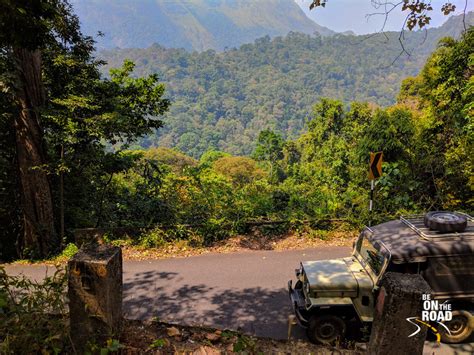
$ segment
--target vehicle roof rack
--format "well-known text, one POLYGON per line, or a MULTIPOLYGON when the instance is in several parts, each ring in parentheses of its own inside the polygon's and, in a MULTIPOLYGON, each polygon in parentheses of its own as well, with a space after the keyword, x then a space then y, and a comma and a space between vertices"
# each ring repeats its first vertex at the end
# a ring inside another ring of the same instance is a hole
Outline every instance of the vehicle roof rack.
POLYGON ((424 239, 429 240, 434 240, 438 241, 447 240, 451 240, 456 238, 469 239, 474 239, 474 218, 467 214, 460 212, 455 212, 466 217, 468 222, 465 231, 459 232, 445 233, 430 229, 425 226, 424 221, 424 215, 422 214, 413 215, 405 216, 400 216, 400 220, 424 239))

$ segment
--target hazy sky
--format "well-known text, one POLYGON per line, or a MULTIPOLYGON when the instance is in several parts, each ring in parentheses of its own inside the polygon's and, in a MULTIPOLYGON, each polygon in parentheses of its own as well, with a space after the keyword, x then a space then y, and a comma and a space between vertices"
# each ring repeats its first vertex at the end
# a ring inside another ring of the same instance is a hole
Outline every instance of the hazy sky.
MULTIPOLYGON (((384 9, 375 9, 372 4, 373 0, 329 0, 325 8, 319 7, 310 11, 309 6, 310 0, 294 0, 304 11, 309 17, 319 24, 327 27, 338 32, 351 30, 358 34, 372 33, 380 30, 385 16, 380 15, 372 16, 367 19, 365 15, 376 12, 380 12, 384 9)), ((447 19, 440 11, 442 5, 449 0, 432 0, 431 3, 434 9, 431 13, 432 20, 430 26, 436 27, 442 24, 447 19)), ((399 31, 406 16, 399 7, 391 13, 385 29, 399 31)), ((461 14, 466 4, 466 0, 451 0, 456 6, 456 10, 454 14, 461 14)), ((474 0, 467 0, 467 6, 467 11, 474 11, 474 0)), ((378 0, 379 3, 383 1, 378 0)))

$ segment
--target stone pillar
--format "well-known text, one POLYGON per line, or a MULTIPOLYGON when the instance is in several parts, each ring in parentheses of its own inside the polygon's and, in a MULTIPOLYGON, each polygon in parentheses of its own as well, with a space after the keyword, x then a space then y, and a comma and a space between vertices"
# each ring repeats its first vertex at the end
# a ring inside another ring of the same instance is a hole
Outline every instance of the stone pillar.
POLYGON ((88 341, 101 344, 107 339, 119 336, 122 318, 122 257, 120 248, 103 245, 91 245, 81 249, 68 263, 68 290, 70 317, 70 328, 72 341, 78 353, 82 352, 88 341))
POLYGON ((422 295, 431 293, 431 289, 424 279, 419 275, 414 275, 388 272, 382 280, 379 295, 376 302, 374 318, 368 349, 368 354, 373 355, 392 355, 408 354, 413 355, 422 354, 424 343, 427 333, 427 328, 421 325, 421 331, 416 335, 409 338, 408 336, 417 330, 416 326, 406 320, 410 317, 419 317, 421 320, 422 302, 422 295))

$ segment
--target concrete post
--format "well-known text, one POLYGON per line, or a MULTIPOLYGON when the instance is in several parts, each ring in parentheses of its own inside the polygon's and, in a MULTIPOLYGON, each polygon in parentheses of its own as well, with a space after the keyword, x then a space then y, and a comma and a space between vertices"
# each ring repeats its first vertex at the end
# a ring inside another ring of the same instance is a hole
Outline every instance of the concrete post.
POLYGON ((122 257, 120 248, 101 245, 90 245, 80 250, 68 263, 68 290, 70 317, 70 325, 71 337, 77 352, 81 353, 88 341, 100 344, 109 338, 118 336, 120 331, 122 316, 122 257))
POLYGON ((405 320, 410 317, 419 317, 421 320, 422 302, 422 295, 431 293, 431 289, 424 279, 419 275, 404 274, 388 272, 384 277, 382 281, 379 295, 376 302, 376 306, 370 339, 368 347, 368 354, 373 355, 392 355, 408 354, 415 355, 423 353, 423 348, 427 333, 427 328, 421 325, 421 331, 416 335, 409 338, 408 336, 417 330, 416 326, 405 320))

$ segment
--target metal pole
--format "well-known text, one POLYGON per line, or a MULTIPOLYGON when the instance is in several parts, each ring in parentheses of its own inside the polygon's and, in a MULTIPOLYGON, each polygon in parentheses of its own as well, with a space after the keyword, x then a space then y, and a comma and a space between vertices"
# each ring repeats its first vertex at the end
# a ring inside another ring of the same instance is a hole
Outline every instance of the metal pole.
POLYGON ((371 180, 370 200, 369 205, 369 211, 370 215, 369 220, 369 228, 371 225, 372 216, 373 206, 373 202, 374 184, 374 180, 371 180))

